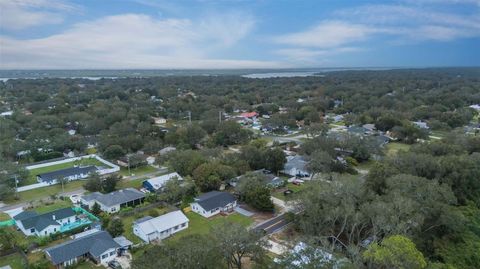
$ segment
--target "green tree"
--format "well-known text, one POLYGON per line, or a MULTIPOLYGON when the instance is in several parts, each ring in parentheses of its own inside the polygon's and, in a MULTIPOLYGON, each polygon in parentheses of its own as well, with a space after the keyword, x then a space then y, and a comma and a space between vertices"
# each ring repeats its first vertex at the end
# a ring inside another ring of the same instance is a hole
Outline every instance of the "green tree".
POLYGON ((101 211, 101 209, 100 205, 96 202, 95 202, 92 207, 91 211, 93 215, 97 216, 100 215, 101 211))
POLYGON ((244 201, 249 205, 256 209, 263 211, 274 211, 274 205, 271 199, 271 191, 266 185, 265 178, 263 175, 255 173, 248 173, 242 177, 242 179, 236 189, 240 195, 240 199, 244 201))
POLYGON ((92 175, 88 179, 83 186, 85 189, 86 190, 90 192, 98 192, 102 191, 103 185, 103 181, 97 173, 96 173, 92 175))
POLYGON ((285 153, 284 153, 282 149, 278 148, 274 148, 272 149, 268 149, 263 153, 265 160, 266 164, 265 168, 275 173, 277 173, 284 168, 285 163, 287 162, 285 153))
POLYGON ((121 219, 117 217, 111 220, 108 225, 107 230, 113 238, 119 236, 125 232, 123 223, 121 219))
POLYGON ((249 230, 237 223, 231 223, 225 222, 211 229, 216 248, 216 252, 219 253, 226 264, 228 269, 234 269, 232 268, 241 269, 243 268, 243 259, 248 257, 253 262, 261 262, 266 256, 264 247, 267 245, 266 241, 262 239, 262 235, 251 230, 249 230))
POLYGON ((363 255, 366 261, 372 263, 376 268, 409 269, 421 269, 426 267, 427 263, 422 253, 418 251, 414 243, 407 237, 399 235, 393 235, 383 240, 380 244, 374 243, 370 245, 363 255))
POLYGON ((109 193, 115 191, 117 185, 120 180, 120 176, 113 174, 114 175, 110 175, 104 179, 102 188, 104 193, 109 193))
POLYGON ((103 153, 106 158, 112 160, 118 159, 126 154, 126 152, 122 146, 118 145, 111 145, 107 147, 103 153))

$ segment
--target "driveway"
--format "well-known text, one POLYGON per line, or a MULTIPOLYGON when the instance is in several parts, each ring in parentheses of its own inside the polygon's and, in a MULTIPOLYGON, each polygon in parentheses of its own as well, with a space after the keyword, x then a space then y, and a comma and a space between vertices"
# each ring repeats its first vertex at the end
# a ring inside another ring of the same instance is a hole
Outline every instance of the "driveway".
POLYGON ((291 222, 287 219, 285 214, 281 214, 276 217, 270 219, 264 222, 259 224, 252 229, 259 231, 264 231, 266 235, 272 234, 281 230, 287 226, 287 225, 291 222))
POLYGON ((116 257, 115 260, 119 262, 122 268, 123 269, 128 269, 132 266, 130 266, 132 258, 131 254, 130 253, 126 253, 122 256, 116 257))

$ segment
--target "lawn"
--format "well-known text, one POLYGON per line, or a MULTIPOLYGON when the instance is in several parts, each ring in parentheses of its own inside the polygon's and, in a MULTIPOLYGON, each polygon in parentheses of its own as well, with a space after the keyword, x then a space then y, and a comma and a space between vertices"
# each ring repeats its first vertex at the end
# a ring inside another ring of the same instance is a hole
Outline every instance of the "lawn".
POLYGON ((133 222, 136 220, 145 216, 148 216, 151 211, 151 210, 155 210, 160 215, 165 214, 167 210, 164 208, 152 208, 154 209, 147 210, 141 213, 126 217, 121 217, 124 227, 125 231, 123 234, 124 236, 135 244, 141 243, 142 242, 140 238, 133 234, 133 222))
POLYGON ((156 172, 157 170, 155 167, 148 165, 139 167, 131 169, 129 174, 128 168, 122 167, 121 167, 120 171, 120 175, 124 176, 137 175, 141 175, 145 174, 152 173, 156 172))
POLYGON ((119 182, 118 184, 118 188, 134 188, 138 189, 142 188, 142 184, 144 180, 148 179, 146 176, 145 178, 141 178, 133 180, 128 180, 124 179, 119 182))
MULTIPOLYGON (((12 203, 25 202, 37 200, 53 195, 62 195, 62 188, 60 184, 50 186, 39 188, 18 193, 19 200, 11 200, 6 203, 12 203)), ((79 180, 77 181, 72 181, 68 183, 64 186, 64 191, 67 192, 76 190, 82 188, 85 181, 79 180)))
POLYGON ((10 216, 8 214, 1 212, 0 213, 0 222, 3 221, 5 221, 10 220, 10 216))
POLYGON ((355 167, 362 170, 366 170, 369 171, 377 162, 373 160, 367 160, 369 161, 362 162, 358 164, 359 165, 355 167))
POLYGON ((295 194, 303 190, 308 186, 304 183, 303 183, 300 185, 295 185, 295 184, 288 182, 290 183, 287 183, 286 187, 278 189, 272 192, 272 196, 282 200, 286 200, 288 198, 286 197, 291 197, 292 195, 289 196, 285 196, 283 192, 287 189, 292 190, 294 193, 295 194))
POLYGON ((63 208, 72 207, 72 204, 70 200, 68 199, 64 201, 64 200, 57 199, 51 204, 47 205, 43 205, 34 209, 37 213, 41 213, 39 214, 50 212, 59 209, 63 208))
POLYGON ((0 260, 0 267, 1 267, 9 265, 13 269, 21 269, 26 268, 24 261, 21 255, 17 253, 7 256, 1 257, 0 260))
POLYGON ((400 151, 409 151, 411 146, 411 145, 406 144, 397 142, 392 142, 386 145, 387 152, 386 155, 388 156, 392 156, 396 154, 400 151))
POLYGON ((79 161, 75 161, 48 166, 40 168, 30 170, 29 173, 28 179, 21 184, 24 185, 28 185, 38 183, 36 177, 39 174, 41 174, 55 171, 68 168, 73 167, 76 165, 80 165, 85 166, 87 165, 106 166, 106 165, 94 158, 87 158, 79 161))
POLYGON ((185 214, 189 220, 189 227, 185 230, 178 233, 172 236, 170 240, 177 240, 188 235, 197 234, 206 234, 210 233, 212 228, 219 224, 226 222, 240 223, 243 226, 247 227, 253 223, 252 219, 237 213, 232 214, 227 216, 218 215, 214 217, 208 219, 194 212, 189 212, 185 214))

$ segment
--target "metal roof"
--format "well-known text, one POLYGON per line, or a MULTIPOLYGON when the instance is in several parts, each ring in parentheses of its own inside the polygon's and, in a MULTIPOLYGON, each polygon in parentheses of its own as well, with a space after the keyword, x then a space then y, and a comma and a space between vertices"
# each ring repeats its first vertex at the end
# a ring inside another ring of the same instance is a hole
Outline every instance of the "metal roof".
POLYGON ((183 180, 183 179, 177 172, 173 172, 168 174, 146 180, 145 181, 149 183, 155 190, 157 190, 163 187, 166 182, 176 177, 179 180, 183 180))

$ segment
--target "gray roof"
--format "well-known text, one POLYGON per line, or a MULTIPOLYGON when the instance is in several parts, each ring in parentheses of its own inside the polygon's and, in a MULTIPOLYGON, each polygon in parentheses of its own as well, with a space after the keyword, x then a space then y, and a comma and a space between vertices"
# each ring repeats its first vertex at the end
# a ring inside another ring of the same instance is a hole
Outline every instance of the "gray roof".
POLYGON ((134 221, 133 223, 135 224, 139 224, 152 219, 154 218, 150 216, 146 216, 144 217, 143 217, 134 221))
POLYGON ((13 217, 16 221, 21 221, 25 219, 31 218, 39 215, 36 212, 32 211, 24 211, 18 214, 13 217))
POLYGON ((206 193, 196 198, 195 197, 195 202, 197 202, 204 210, 208 211, 219 207, 223 207, 230 203, 234 202, 236 200, 234 196, 226 192, 212 191, 207 193, 206 193))
POLYGON ((73 258, 87 254, 87 253, 97 258, 102 254, 109 249, 114 248, 119 248, 120 246, 111 236, 108 232, 104 231, 98 231, 98 232, 65 242, 61 244, 45 249, 45 252, 49 255, 51 260, 54 265, 57 265, 66 261, 73 259, 73 258))
POLYGON ((27 217, 20 220, 24 228, 27 229, 35 228, 36 231, 41 231, 47 227, 51 225, 60 225, 56 220, 67 218, 76 215, 75 211, 71 208, 65 208, 61 209, 38 215, 36 212, 29 213, 32 217, 27 217))
POLYGON ((71 176, 83 174, 87 174, 97 170, 98 169, 94 166, 87 166, 83 167, 72 167, 55 171, 41 174, 40 174, 36 176, 40 177, 42 181, 52 181, 71 176))
POLYGON ((307 162, 304 157, 300 156, 296 155, 298 156, 291 156, 287 157, 287 161, 284 166, 284 170, 287 171, 288 171, 294 168, 299 170, 303 170, 306 171, 306 166, 307 162))
POLYGON ((112 239, 119 245, 119 246, 123 248, 132 246, 134 244, 124 236, 120 236, 112 239))
POLYGON ((89 201, 96 200, 97 202, 109 207, 116 205, 125 203, 140 199, 145 197, 145 194, 133 188, 122 189, 117 191, 105 194, 97 192, 87 195, 83 196, 82 199, 89 201))

